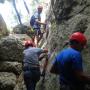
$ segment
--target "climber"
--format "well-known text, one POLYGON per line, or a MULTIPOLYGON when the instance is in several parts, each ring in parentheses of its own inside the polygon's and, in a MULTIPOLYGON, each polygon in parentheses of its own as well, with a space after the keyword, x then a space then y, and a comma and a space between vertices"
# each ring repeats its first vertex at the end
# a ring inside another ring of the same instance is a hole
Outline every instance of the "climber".
MULTIPOLYGON (((68 40, 64 42, 63 48, 69 45, 69 40, 68 40)), ((79 32, 83 34, 85 31, 84 30, 82 31, 78 31, 80 30, 76 31, 75 32, 79 32)), ((73 32, 73 33, 74 33, 74 32, 73 32)))
POLYGON ((31 41, 26 41, 25 44, 25 50, 23 52, 24 56, 23 63, 24 79, 24 80, 27 90, 35 90, 35 87, 40 78, 40 75, 42 74, 43 75, 45 70, 47 69, 45 69, 47 62, 48 58, 47 60, 47 54, 48 50, 47 49, 43 49, 35 47, 34 46, 33 42, 31 41), (40 68, 39 59, 41 62, 42 58, 46 58, 46 61, 44 66, 43 69, 42 73, 41 73, 40 72, 40 68), (44 54, 44 56, 42 57, 39 55, 44 54))
POLYGON ((43 8, 42 6, 38 6, 37 11, 31 16, 30 23, 31 26, 35 32, 35 39, 34 37, 35 41, 36 46, 37 46, 39 41, 42 37, 43 35, 40 28, 41 28, 41 25, 47 25, 45 23, 41 22, 41 15, 43 8))
POLYGON ((82 60, 81 51, 83 50, 86 45, 87 41, 85 36, 83 36, 85 35, 79 32, 76 32, 72 34, 69 39, 69 46, 68 48, 63 50, 56 56, 54 62, 53 60, 53 64, 51 66, 50 71, 51 73, 56 74, 60 76, 59 81, 60 79, 60 90, 85 90, 85 84, 90 84, 90 76, 85 75, 84 71, 83 73, 82 60))

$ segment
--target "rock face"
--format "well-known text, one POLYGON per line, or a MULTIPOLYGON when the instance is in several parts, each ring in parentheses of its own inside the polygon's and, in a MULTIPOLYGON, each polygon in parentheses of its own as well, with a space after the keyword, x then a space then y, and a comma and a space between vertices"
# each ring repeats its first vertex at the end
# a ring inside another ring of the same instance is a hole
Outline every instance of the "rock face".
POLYGON ((0 73, 0 90, 13 90, 14 86, 15 88, 16 81, 16 77, 13 73, 1 72, 0 73))
POLYGON ((0 58, 6 61, 22 61, 22 58, 20 58, 22 54, 22 49, 23 51, 22 46, 22 45, 19 40, 14 38, 15 37, 9 37, 1 39, 0 46, 0 58))
POLYGON ((29 26, 23 25, 18 25, 13 28, 13 32, 19 34, 24 34, 31 28, 29 26))
POLYGON ((5 23, 2 16, 0 14, 0 38, 3 36, 7 36, 8 35, 8 31, 5 23))
MULTIPOLYGON (((29 36, 25 35, 23 37, 23 33, 21 37, 21 35, 12 34, 14 35, 11 35, 1 39, 0 42, 0 90, 20 90, 19 88, 15 89, 15 88, 19 82, 19 77, 22 71, 22 65, 23 53, 24 47, 22 42, 24 41, 22 40, 28 39, 26 38, 31 39, 27 37, 29 36)), ((23 89, 23 86, 22 87, 23 89)))
POLYGON ((17 34, 26 34, 31 37, 34 35, 34 31, 33 31, 28 23, 24 23, 23 25, 17 25, 13 28, 13 32, 17 34), (27 25, 26 26, 26 24, 27 24, 27 25))
MULTIPOLYGON (((48 41, 47 40, 48 47, 50 51, 52 54, 52 58, 49 60, 51 60, 56 56, 54 55, 58 55, 56 54, 63 49, 63 44, 64 46, 65 41, 67 41, 70 34, 74 32, 79 31, 85 34, 88 40, 88 46, 83 52, 84 65, 85 73, 86 71, 89 75, 90 73, 90 46, 89 48, 90 44, 90 0, 51 0, 51 5, 49 13, 49 18, 51 22, 51 28, 49 32, 48 41)), ((58 88, 59 84, 57 80, 57 78, 55 78, 55 76, 49 73, 47 73, 47 75, 45 85, 45 90, 59 90, 58 88)), ((90 88, 88 89, 89 90, 90 90, 90 88)), ((51 64, 51 61, 50 62, 51 64)))
POLYGON ((49 35, 48 41, 48 45, 50 49, 50 51, 54 51, 52 50, 56 48, 56 50, 57 52, 62 49, 64 42, 64 41, 68 40, 69 35, 74 32, 79 31, 83 33, 85 33, 85 34, 88 38, 89 40, 89 34, 86 33, 89 33, 90 29, 89 31, 90 27, 90 10, 89 12, 90 6, 90 1, 88 0, 52 0, 51 3, 50 11, 48 12, 50 12, 49 17, 50 17, 51 25, 52 25, 51 28, 49 35))

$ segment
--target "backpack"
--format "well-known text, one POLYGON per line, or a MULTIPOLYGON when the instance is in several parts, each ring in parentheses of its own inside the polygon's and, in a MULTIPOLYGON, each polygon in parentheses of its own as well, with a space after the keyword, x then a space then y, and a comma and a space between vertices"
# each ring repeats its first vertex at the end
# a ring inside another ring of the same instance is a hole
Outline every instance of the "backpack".
POLYGON ((31 24, 32 28, 35 22, 35 16, 33 15, 30 20, 30 26, 31 24))

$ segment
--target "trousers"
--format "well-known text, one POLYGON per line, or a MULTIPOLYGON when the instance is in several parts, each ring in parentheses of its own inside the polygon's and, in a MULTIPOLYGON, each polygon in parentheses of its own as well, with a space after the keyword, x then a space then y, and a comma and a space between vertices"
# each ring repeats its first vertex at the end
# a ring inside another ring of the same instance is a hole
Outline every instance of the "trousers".
POLYGON ((26 69, 26 68, 25 66, 24 73, 24 82, 26 86, 27 90, 35 90, 36 85, 37 83, 40 79, 40 72, 39 68, 34 68, 26 69))

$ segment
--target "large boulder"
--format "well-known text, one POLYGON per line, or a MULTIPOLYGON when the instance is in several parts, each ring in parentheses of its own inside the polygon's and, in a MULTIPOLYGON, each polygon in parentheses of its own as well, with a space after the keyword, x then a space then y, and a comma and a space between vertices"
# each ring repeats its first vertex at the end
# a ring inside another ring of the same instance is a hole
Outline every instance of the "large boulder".
POLYGON ((20 40, 12 36, 7 36, 9 37, 2 38, 0 42, 0 61, 17 61, 22 62, 22 61, 23 53, 22 55, 23 49, 24 49, 22 44, 20 40))
POLYGON ((1 72, 0 73, 0 90, 13 90, 15 86, 16 82, 16 77, 13 73, 1 72))
POLYGON ((15 26, 13 29, 13 32, 17 34, 26 34, 30 36, 31 37, 33 37, 34 33, 34 30, 27 24, 29 23, 24 23, 26 24, 20 25, 20 24, 15 26))
POLYGON ((4 61, 5 62, 0 62, 0 72, 12 72, 16 75, 19 75, 21 73, 22 69, 22 64, 18 62, 14 62, 4 61))
POLYGON ((18 82, 15 87, 14 90, 26 90, 26 86, 25 86, 23 77, 23 73, 21 73, 18 79, 18 82))
POLYGON ((26 40, 32 39, 30 37, 25 34, 10 34, 9 36, 5 37, 0 40, 0 90, 23 90, 19 88, 23 88, 24 82, 22 82, 23 76, 21 80, 21 78, 18 77, 22 76, 19 74, 22 74, 22 68, 23 52, 24 49, 23 42, 26 40), (19 86, 17 89, 18 84, 19 86), (20 79, 20 81, 18 80, 20 79))
POLYGON ((30 28, 31 27, 24 25, 19 25, 21 24, 17 25, 13 28, 13 32, 19 34, 25 34, 30 28))

